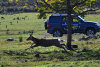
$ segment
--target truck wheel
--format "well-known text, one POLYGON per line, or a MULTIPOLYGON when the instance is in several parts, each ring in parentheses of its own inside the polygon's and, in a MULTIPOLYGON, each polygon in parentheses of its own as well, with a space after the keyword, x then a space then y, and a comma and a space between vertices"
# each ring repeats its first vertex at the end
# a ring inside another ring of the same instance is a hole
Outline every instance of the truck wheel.
POLYGON ((92 36, 96 34, 94 29, 87 29, 86 34, 88 36, 92 36))
POLYGON ((53 37, 59 37, 63 36, 62 32, 59 30, 55 30, 53 33, 53 37))

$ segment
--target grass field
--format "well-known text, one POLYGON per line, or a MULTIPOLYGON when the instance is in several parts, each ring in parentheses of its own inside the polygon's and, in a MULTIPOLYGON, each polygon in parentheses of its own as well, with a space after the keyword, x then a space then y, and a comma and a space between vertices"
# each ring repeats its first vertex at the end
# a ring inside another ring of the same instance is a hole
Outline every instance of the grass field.
MULTIPOLYGON (((19 13, 21 14, 7 15, 0 15, 0 17, 3 17, 5 18, 3 19, 0 18, 0 66, 3 67, 100 67, 100 39, 92 39, 88 41, 73 41, 72 44, 77 44, 79 48, 75 50, 78 52, 70 51, 67 52, 69 53, 65 53, 63 49, 55 47, 56 46, 48 47, 37 47, 33 49, 30 49, 26 51, 23 50, 27 48, 33 43, 30 41, 26 41, 26 39, 29 35, 29 32, 34 32, 33 36, 37 37, 38 38, 43 38, 45 37, 50 38, 54 38, 49 34, 47 34, 45 29, 44 28, 44 20, 46 19, 37 19, 36 15, 38 14, 36 13, 19 13), (11 42, 5 41, 8 39, 6 38, 11 38, 11 37, 15 39, 15 41, 11 42), (19 37, 23 37, 23 42, 19 42, 19 37), (39 58, 35 57, 38 53, 40 56, 39 58)), ((86 15, 85 19, 89 21, 95 21, 100 23, 100 18, 99 20, 100 15, 86 15)), ((73 39, 77 39, 84 35, 82 34, 75 34, 77 35, 73 35, 73 39)), ((66 40, 66 35, 65 34, 64 36, 59 38, 64 39, 66 40)), ((100 34, 100 33, 96 33, 99 34, 100 34)))

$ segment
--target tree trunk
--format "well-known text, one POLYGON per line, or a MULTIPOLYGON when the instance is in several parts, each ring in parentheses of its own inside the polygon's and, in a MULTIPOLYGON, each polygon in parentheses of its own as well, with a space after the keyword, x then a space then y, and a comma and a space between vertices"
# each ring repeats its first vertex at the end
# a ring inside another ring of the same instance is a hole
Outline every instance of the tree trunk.
POLYGON ((72 50, 71 45, 72 35, 72 31, 71 20, 72 16, 71 18, 71 13, 72 9, 70 4, 70 0, 67 0, 67 15, 68 13, 67 24, 68 24, 67 27, 68 28, 67 35, 68 33, 67 37, 67 41, 66 48, 70 50, 72 50))

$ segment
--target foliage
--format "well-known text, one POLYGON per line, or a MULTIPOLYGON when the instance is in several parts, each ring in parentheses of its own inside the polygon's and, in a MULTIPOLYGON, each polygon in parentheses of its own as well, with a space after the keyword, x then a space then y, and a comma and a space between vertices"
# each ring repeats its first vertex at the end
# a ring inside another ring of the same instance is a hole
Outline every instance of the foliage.
MULTIPOLYGON (((67 8, 66 1, 68 0, 37 0, 37 4, 36 9, 37 7, 39 14, 40 12, 39 17, 40 18, 45 17, 46 13, 66 13, 67 8)), ((83 15, 85 14, 80 14, 86 10, 94 7, 97 1, 98 0, 70 0, 71 4, 71 8, 70 9, 72 10, 72 14, 73 13, 77 14, 75 13, 83 15)))
POLYGON ((0 13, 5 14, 9 14, 10 12, 10 14, 14 13, 27 12, 35 12, 38 11, 34 8, 33 4, 34 4, 36 0, 32 1, 32 0, 27 1, 25 0, 0 0, 0 13), (28 3, 28 6, 26 6, 26 3, 28 3))

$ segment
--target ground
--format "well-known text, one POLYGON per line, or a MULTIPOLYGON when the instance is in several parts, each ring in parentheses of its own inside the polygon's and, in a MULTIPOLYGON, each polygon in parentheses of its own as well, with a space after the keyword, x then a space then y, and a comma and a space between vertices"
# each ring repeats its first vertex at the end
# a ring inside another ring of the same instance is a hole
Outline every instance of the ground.
MULTIPOLYGON (((0 17, 4 17, 4 19, 0 18, 0 63, 1 67, 67 67, 99 67, 100 61, 100 38, 96 39, 91 39, 87 41, 72 41, 72 44, 76 44, 78 45, 78 49, 76 49, 77 52, 72 51, 68 51, 68 53, 64 52, 64 50, 60 48, 54 46, 48 47, 37 47, 33 49, 30 49, 26 51, 24 51, 24 49, 29 48, 32 43, 32 41, 27 41, 25 40, 29 37, 29 33, 32 32, 33 32, 33 36, 37 37, 38 38, 55 38, 48 34, 44 28, 44 21, 47 19, 37 19, 37 13, 19 13, 21 14, 5 15, 0 15, 0 17), (10 41, 5 41, 9 38, 14 38, 14 41, 8 42, 10 41), (22 37, 22 42, 20 42, 20 37, 22 37), (38 54, 39 56, 39 57, 37 56, 38 54)), ((99 16, 100 18, 100 15, 86 15, 85 19, 89 21, 95 21, 100 23, 99 16)), ((74 40, 78 40, 81 37, 86 35, 80 34, 73 34, 73 38, 74 40)), ((66 40, 67 36, 65 34, 64 36, 59 38, 64 39, 66 40)), ((96 33, 99 34, 100 34, 100 33, 96 33)))

